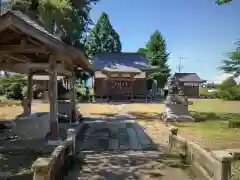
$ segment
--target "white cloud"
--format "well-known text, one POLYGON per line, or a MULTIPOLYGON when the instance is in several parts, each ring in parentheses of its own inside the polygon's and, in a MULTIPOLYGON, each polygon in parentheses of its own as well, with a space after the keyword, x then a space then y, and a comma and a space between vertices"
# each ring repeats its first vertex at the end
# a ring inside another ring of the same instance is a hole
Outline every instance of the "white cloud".
MULTIPOLYGON (((225 80, 231 76, 231 74, 221 74, 223 75, 216 76, 214 80, 214 83, 219 84, 223 82, 225 80)), ((240 77, 236 78, 235 79, 238 84, 240 83, 240 77)))

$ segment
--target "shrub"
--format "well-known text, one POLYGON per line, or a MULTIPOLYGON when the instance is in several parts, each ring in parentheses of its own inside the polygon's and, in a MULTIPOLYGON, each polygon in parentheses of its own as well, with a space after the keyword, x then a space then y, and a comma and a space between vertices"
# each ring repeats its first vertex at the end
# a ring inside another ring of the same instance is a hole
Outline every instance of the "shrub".
POLYGON ((0 86, 0 95, 4 95, 4 91, 0 86))
POLYGON ((22 94, 23 90, 23 86, 22 88, 21 84, 17 83, 13 83, 15 84, 12 84, 9 88, 6 93, 7 98, 10 99, 20 100, 23 99, 23 92, 22 94))
POLYGON ((222 99, 227 100, 240 100, 240 85, 236 85, 234 86, 229 88, 219 89, 219 95, 222 99))
POLYGON ((230 120, 228 123, 228 127, 231 128, 240 128, 240 120, 230 120))
POLYGON ((3 92, 7 97, 9 99, 13 99, 18 100, 22 99, 24 95, 23 94, 23 90, 27 83, 26 80, 25 76, 23 75, 15 74, 17 75, 12 75, 8 77, 2 77, 0 80, 0 90, 1 88, 3 92))
MULTIPOLYGON (((90 98, 86 96, 86 89, 84 88, 78 88, 76 91, 77 98, 81 101, 83 101, 90 100, 87 98, 90 98)), ((91 100, 93 101, 94 97, 94 92, 93 88, 90 88, 89 91, 89 95, 91 100)))
POLYGON ((200 89, 199 93, 200 95, 200 97, 205 98, 209 98, 214 99, 219 97, 218 91, 214 91, 210 92, 206 89, 200 89))
POLYGON ((78 88, 76 91, 77 97, 85 96, 85 89, 83 88, 78 88))

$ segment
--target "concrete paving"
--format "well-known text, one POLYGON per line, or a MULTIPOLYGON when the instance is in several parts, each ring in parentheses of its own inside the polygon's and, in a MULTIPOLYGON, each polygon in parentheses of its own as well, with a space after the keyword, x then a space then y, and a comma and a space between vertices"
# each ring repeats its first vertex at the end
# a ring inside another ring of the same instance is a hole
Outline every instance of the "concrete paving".
POLYGON ((78 134, 76 144, 77 151, 81 151, 82 155, 84 156, 85 162, 82 167, 78 167, 71 171, 65 179, 66 180, 133 180, 137 179, 146 180, 176 180, 174 179, 183 180, 188 180, 193 179, 189 175, 180 168, 178 168, 182 165, 179 160, 171 159, 165 157, 164 150, 153 142, 151 139, 134 120, 114 119, 109 118, 107 119, 96 120, 90 119, 85 122, 81 130, 78 134))

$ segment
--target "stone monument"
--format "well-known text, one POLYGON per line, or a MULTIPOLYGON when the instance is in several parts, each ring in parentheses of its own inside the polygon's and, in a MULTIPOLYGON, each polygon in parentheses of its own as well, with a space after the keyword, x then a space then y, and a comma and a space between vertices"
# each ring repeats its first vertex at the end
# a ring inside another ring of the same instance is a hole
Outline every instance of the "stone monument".
POLYGON ((171 122, 175 121, 180 122, 194 121, 194 120, 191 116, 188 110, 188 106, 189 104, 188 99, 184 94, 183 90, 180 88, 177 80, 175 77, 171 76, 168 80, 167 84, 167 88, 168 92, 166 99, 164 102, 165 106, 164 117, 164 121, 167 122, 171 122))

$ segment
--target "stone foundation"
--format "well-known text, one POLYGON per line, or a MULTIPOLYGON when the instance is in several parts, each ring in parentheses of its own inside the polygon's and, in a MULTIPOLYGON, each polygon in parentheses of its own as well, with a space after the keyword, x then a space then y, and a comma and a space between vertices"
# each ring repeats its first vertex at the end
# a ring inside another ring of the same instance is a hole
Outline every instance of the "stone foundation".
POLYGON ((188 105, 182 104, 165 104, 164 117, 164 121, 170 122, 173 121, 181 122, 185 122, 189 121, 190 122, 194 121, 194 118, 192 118, 188 110, 188 105))

